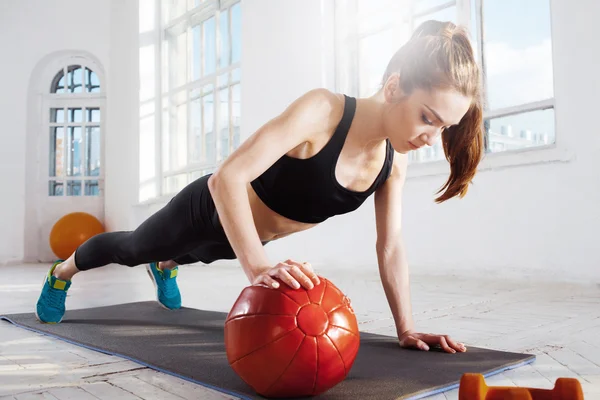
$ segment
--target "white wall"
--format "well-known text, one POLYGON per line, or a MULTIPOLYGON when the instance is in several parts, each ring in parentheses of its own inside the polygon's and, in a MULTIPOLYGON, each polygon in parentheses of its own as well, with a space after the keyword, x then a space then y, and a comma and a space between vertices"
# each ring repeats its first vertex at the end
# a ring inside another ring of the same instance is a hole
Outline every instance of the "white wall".
MULTIPOLYGON (((50 2, 42 0, 5 0, 0 3, 0 45, 0 74, 3 78, 3 89, 0 98, 0 117, 4 125, 0 132, 0 186, 2 190, 0 214, 0 264, 21 261, 24 257, 25 228, 26 190, 26 131, 28 123, 28 87, 35 67, 48 55, 56 52, 74 50, 88 53, 101 63, 108 78, 108 90, 112 92, 107 105, 107 112, 111 117, 107 119, 105 158, 107 183, 106 190, 106 219, 109 229, 119 228, 127 224, 128 213, 114 207, 117 197, 122 205, 126 205, 131 193, 135 193, 135 178, 120 180, 121 170, 137 166, 137 153, 125 153, 119 141, 137 140, 137 63, 137 1, 54 0, 50 2), (119 72, 110 68, 110 64, 119 66, 119 72)), ((136 145, 127 145, 126 149, 133 149, 136 145)))
POLYGON ((108 120, 107 127, 105 167, 106 180, 105 203, 105 225, 109 231, 133 229, 136 225, 132 214, 132 205, 138 201, 139 152, 139 27, 138 0, 112 0, 110 6, 110 22, 109 43, 111 68, 108 72, 108 89, 109 93, 107 106, 108 120))

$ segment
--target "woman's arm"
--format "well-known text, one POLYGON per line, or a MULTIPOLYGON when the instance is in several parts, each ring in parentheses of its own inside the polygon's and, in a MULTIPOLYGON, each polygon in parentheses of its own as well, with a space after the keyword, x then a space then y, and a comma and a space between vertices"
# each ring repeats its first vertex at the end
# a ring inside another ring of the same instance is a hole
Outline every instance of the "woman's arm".
POLYGON ((391 175, 385 183, 374 195, 377 235, 376 248, 380 274, 385 294, 391 309, 397 329, 398 335, 414 328, 411 304, 408 265, 404 248, 401 223, 402 193, 405 180, 407 165, 406 156, 395 153, 394 163, 391 175))
POLYGON ((439 345, 444 351, 452 353, 467 351, 463 343, 457 343, 446 335, 429 334, 416 332, 413 319, 410 294, 409 271, 402 235, 401 217, 402 195, 407 169, 407 157, 396 154, 394 165, 391 176, 381 188, 375 193, 375 204, 377 235, 376 247, 380 274, 384 291, 394 318, 397 333, 401 347, 412 347, 427 351, 430 345, 439 345))
POLYGON ((286 153, 318 134, 332 130, 342 114, 343 105, 336 95, 324 89, 317 89, 307 93, 291 104, 283 113, 267 123, 245 141, 241 145, 235 152, 231 154, 211 177, 208 183, 222 225, 230 243, 248 278, 252 283, 264 270, 272 268, 255 227, 247 192, 247 185, 260 175, 286 153))

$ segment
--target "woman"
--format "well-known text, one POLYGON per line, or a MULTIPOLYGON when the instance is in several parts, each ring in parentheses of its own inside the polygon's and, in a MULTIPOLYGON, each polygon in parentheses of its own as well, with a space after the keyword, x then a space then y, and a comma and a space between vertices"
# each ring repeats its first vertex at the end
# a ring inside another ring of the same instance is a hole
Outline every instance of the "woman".
POLYGON ((64 262, 57 262, 50 269, 36 308, 37 318, 44 322, 60 322, 64 313, 66 293, 76 273, 112 263, 133 266, 148 263, 148 271, 156 286, 158 300, 165 308, 180 308, 181 299, 176 282, 177 265, 237 258, 250 282, 277 288, 280 281, 294 288, 311 288, 320 281, 309 264, 288 260, 272 266, 262 245, 293 233, 312 228, 330 217, 354 211, 373 193, 375 204, 379 271, 396 326, 400 345, 426 350, 432 345, 440 345, 446 352, 466 351, 465 347, 444 335, 423 334, 415 331, 410 302, 408 270, 401 234, 401 200, 407 165, 407 153, 426 145, 432 146, 440 134, 451 172, 436 201, 441 202, 466 193, 482 155, 483 139, 481 129, 480 74, 466 31, 450 23, 428 21, 420 26, 409 40, 392 58, 384 75, 381 88, 373 97, 357 99, 319 89, 308 92, 291 104, 283 113, 264 125, 225 160, 218 170, 189 184, 162 209, 149 218, 134 231, 105 233, 91 238, 64 262))

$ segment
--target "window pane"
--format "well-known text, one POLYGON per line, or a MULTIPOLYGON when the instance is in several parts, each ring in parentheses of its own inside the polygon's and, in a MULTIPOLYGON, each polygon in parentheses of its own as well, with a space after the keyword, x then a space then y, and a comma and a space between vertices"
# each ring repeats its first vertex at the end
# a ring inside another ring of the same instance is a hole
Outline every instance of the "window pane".
POLYGON ((185 166, 187 162, 187 134, 188 130, 187 125, 187 114, 188 104, 184 103, 177 106, 177 122, 176 139, 174 148, 175 152, 171 153, 176 157, 176 161, 173 166, 175 168, 179 168, 185 166))
POLYGON ((169 69, 169 84, 168 88, 171 89, 181 86, 186 82, 187 76, 187 33, 183 32, 174 39, 169 47, 170 49, 170 54, 168 55, 169 69))
POLYGON ((73 93, 83 93, 83 69, 79 66, 69 66, 68 71, 68 92, 73 93))
POLYGON ((241 73, 239 68, 238 68, 232 71, 232 83, 236 83, 240 82, 241 78, 241 73))
POLYGON ((168 114, 167 118, 168 124, 162 127, 167 129, 164 138, 165 140, 163 144, 166 154, 163 153, 163 167, 164 171, 172 171, 183 167, 188 163, 187 150, 188 143, 187 138, 188 127, 187 126, 187 91, 181 91, 172 96, 169 101, 168 114))
POLYGON ((229 73, 226 73, 219 75, 217 81, 217 87, 220 88, 226 87, 229 86, 229 73))
POLYGON ((79 196, 81 195, 82 183, 81 181, 67 181, 67 196, 79 196))
POLYGON ((162 171, 165 172, 169 171, 170 167, 170 159, 171 161, 170 153, 170 149, 171 131, 170 133, 171 119, 170 113, 167 109, 163 110, 162 127, 162 148, 163 152, 162 157, 162 171))
POLYGON ((211 93, 207 95, 203 96, 203 103, 204 131, 204 139, 205 157, 205 161, 210 162, 216 162, 216 141, 214 129, 214 97, 211 93))
POLYGON ((100 162, 101 143, 100 132, 100 127, 86 127, 86 143, 87 147, 86 154, 86 165, 85 176, 99 176, 101 167, 100 162))
POLYGON ((100 123, 100 109, 98 108, 87 108, 86 111, 86 122, 89 123, 100 123))
POLYGON ((192 47, 191 51, 192 53, 191 62, 192 80, 198 80, 201 76, 201 62, 202 50, 201 33, 201 29, 200 25, 198 25, 193 27, 192 32, 192 47))
POLYGON ((62 196, 64 192, 63 191, 63 183, 59 181, 50 181, 49 184, 49 196, 62 196))
POLYGON ((552 144, 555 144, 554 113, 554 109, 548 109, 523 113, 511 116, 503 117, 490 120, 486 124, 486 130, 488 135, 489 151, 493 153, 498 152, 552 144))
POLYGON ((164 180, 164 190, 166 194, 174 193, 178 192, 182 189, 188 184, 187 180, 188 174, 180 174, 174 176, 166 177, 164 180))
POLYGON ((456 6, 452 6, 438 11, 433 13, 427 14, 414 19, 413 24, 414 29, 415 29, 424 22, 429 20, 448 21, 455 23, 457 19, 457 15, 456 6))
POLYGON ((219 128, 220 150, 220 160, 226 159, 229 154, 230 131, 229 114, 229 89, 227 88, 219 91, 219 101, 220 105, 219 116, 219 128))
POLYGON ((194 100, 190 104, 190 110, 191 114, 190 119, 190 127, 191 131, 190 133, 192 149, 192 162, 198 162, 202 160, 202 106, 201 99, 199 98, 194 100))
POLYGON ((140 183, 155 177, 155 162, 156 158, 155 153, 155 119, 153 114, 140 120, 140 126, 140 170, 139 175, 140 183))
POLYGON ((91 70, 87 68, 85 69, 86 79, 86 91, 89 93, 96 93, 100 92, 100 82, 98 77, 96 73, 91 70))
POLYGON ((234 63, 239 62, 241 58, 241 6, 239 2, 231 8, 231 34, 232 58, 231 62, 234 63))
POLYGON ((378 30, 387 25, 393 24, 397 26, 402 23, 402 19, 406 16, 394 9, 394 1, 387 0, 379 1, 362 0, 358 4, 358 19, 356 28, 359 35, 368 34, 374 30, 378 30))
POLYGON ((64 71, 62 70, 57 73, 52 82, 50 92, 53 93, 65 93, 65 90, 64 85, 65 87, 64 71))
POLYGON ((533 0, 525 2, 514 0, 504 1, 483 1, 483 9, 485 25, 484 52, 487 81, 488 104, 490 109, 494 109, 537 101, 553 97, 553 75, 550 20, 550 8, 548 0, 533 0))
POLYGON ((224 67, 228 66, 231 62, 230 45, 231 40, 229 32, 229 10, 223 10, 220 16, 219 26, 220 38, 220 57, 219 66, 224 67))
POLYGON ((64 172, 64 127, 50 127, 50 150, 49 159, 50 163, 49 170, 49 176, 54 177, 59 176, 63 176, 64 172))
POLYGON ((85 184, 85 196, 99 196, 99 182, 96 180, 92 180, 90 181, 86 181, 85 184))
POLYGON ((241 112, 241 92, 240 94, 241 84, 237 84, 231 87, 232 93, 232 131, 233 129, 232 136, 233 141, 232 146, 232 151, 238 148, 240 144, 240 134, 241 112))
POLYGON ((146 116, 150 114, 154 114, 155 110, 155 103, 156 102, 152 101, 140 105, 140 117, 142 117, 146 116))
POLYGON ((68 122, 71 123, 82 123, 83 121, 82 109, 80 108, 69 108, 68 111, 68 122))
POLYGON ((203 22, 204 60, 204 76, 214 73, 216 69, 216 33, 215 18, 213 17, 203 22))
POLYGON ((418 13, 425 12, 435 7, 443 5, 448 3, 453 0, 417 0, 415 6, 415 13, 418 13))
POLYGON ((67 176, 81 176, 82 172, 82 159, 81 154, 82 148, 82 131, 81 127, 68 127, 67 154, 67 176))
POLYGON ((190 174, 190 182, 192 182, 204 176, 206 176, 205 175, 202 170, 198 170, 200 171, 195 171, 191 173, 190 174))
POLYGON ((150 45, 148 46, 140 47, 139 51, 140 87, 139 91, 140 101, 148 100, 155 96, 155 56, 154 45, 150 45))
POLYGON ((65 121, 64 113, 64 109, 62 108, 51 108, 50 111, 50 122, 55 123, 64 123, 65 121))
POLYGON ((371 0, 358 0, 357 5, 357 12, 363 16, 375 13, 382 11, 389 11, 389 7, 392 5, 391 3, 396 0, 379 0, 375 1, 371 0))
POLYGON ((154 29, 155 9, 155 0, 143 0, 139 2, 139 32, 141 33, 153 30, 154 29))
POLYGON ((370 96, 378 90, 381 84, 381 80, 389 61, 397 49, 397 39, 392 30, 386 30, 377 34, 371 35, 359 41, 359 66, 360 88, 360 96, 370 96))
POLYGON ((157 190, 157 186, 156 182, 151 182, 144 184, 140 185, 139 197, 139 201, 142 202, 149 199, 156 197, 158 195, 157 190))
POLYGON ((171 55, 172 57, 171 49, 171 45, 169 40, 162 40, 162 54, 161 67, 162 93, 165 93, 169 91, 171 75, 170 60, 171 55))
POLYGON ((186 6, 187 0, 162 0, 164 18, 166 23, 182 15, 186 12, 186 6))
POLYGON ((474 52, 477 60, 479 60, 480 56, 478 32, 478 27, 481 21, 478 15, 477 4, 477 0, 471 0, 470 11, 471 9, 470 22, 470 26, 469 28, 470 32, 470 36, 474 52))
POLYGON ((212 83, 210 84, 204 85, 202 88, 202 93, 205 94, 211 93, 214 89, 214 85, 212 83))

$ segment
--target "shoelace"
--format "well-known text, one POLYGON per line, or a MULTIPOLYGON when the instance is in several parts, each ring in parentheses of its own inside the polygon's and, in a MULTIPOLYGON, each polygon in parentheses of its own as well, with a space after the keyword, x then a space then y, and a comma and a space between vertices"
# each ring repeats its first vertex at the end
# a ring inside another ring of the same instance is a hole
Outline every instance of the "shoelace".
POLYGON ((52 308, 62 308, 64 305, 65 300, 66 296, 66 291, 52 288, 51 289, 48 293, 48 302, 52 308))
POLYGON ((171 297, 175 297, 178 291, 178 290, 175 278, 168 278, 164 275, 162 275, 162 278, 164 283, 162 286, 162 291, 165 296, 169 298, 171 297))

